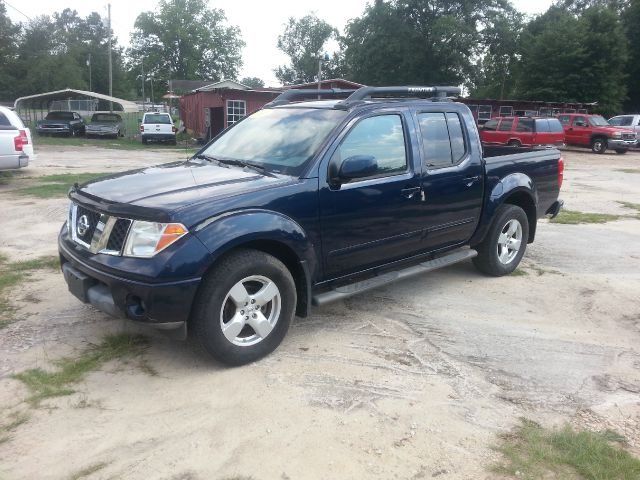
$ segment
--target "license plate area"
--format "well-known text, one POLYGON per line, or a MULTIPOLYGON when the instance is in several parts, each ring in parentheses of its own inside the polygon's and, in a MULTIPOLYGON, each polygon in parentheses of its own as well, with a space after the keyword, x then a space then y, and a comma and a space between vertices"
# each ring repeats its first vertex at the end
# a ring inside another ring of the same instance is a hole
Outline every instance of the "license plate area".
POLYGON ((98 282, 67 263, 62 266, 63 273, 70 292, 84 303, 88 303, 88 290, 98 282))

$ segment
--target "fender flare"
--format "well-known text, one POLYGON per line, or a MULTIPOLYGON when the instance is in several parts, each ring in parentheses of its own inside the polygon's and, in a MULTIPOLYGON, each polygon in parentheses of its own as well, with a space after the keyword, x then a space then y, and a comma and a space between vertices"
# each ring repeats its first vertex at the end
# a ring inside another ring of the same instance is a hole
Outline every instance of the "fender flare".
POLYGON ((510 198, 517 197, 525 202, 525 205, 516 204, 524 209, 529 221, 529 236, 528 243, 534 242, 537 220, 538 196, 535 184, 531 178, 523 173, 512 173, 501 179, 493 188, 485 203, 480 224, 481 226, 476 232, 470 241, 470 245, 476 245, 482 242, 488 231, 493 221, 496 210, 510 198))
POLYGON ((231 211, 211 217, 195 226, 193 230, 194 235, 201 241, 210 253, 208 260, 200 269, 203 276, 223 255, 236 248, 245 246, 262 250, 277 256, 281 256, 274 252, 274 248, 286 258, 280 258, 288 266, 296 282, 296 286, 299 292, 297 311, 298 316, 305 316, 309 309, 311 298, 311 287, 315 278, 318 266, 318 258, 315 246, 302 227, 293 219, 279 212, 256 208, 231 211))

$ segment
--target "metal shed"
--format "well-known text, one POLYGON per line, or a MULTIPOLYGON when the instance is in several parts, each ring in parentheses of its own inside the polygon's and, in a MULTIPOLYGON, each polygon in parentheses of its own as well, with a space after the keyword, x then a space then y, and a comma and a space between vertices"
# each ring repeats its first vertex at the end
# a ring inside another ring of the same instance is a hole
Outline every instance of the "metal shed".
POLYGON ((21 97, 15 100, 14 107, 19 116, 27 123, 31 123, 43 118, 50 110, 76 111, 86 116, 96 111, 111 111, 122 113, 137 113, 139 109, 136 103, 115 97, 93 92, 66 88, 66 89, 21 97))

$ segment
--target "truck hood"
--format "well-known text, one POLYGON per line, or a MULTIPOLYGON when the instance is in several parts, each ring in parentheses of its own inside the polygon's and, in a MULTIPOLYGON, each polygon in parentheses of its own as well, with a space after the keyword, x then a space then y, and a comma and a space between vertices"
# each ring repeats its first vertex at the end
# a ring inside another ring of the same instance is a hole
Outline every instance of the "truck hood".
POLYGON ((218 166, 205 161, 187 161, 156 166, 134 171, 127 172, 95 180, 82 185, 71 191, 72 198, 80 196, 88 197, 94 203, 106 210, 123 214, 130 205, 132 213, 139 209, 161 211, 167 213, 191 204, 242 194, 248 194, 263 189, 292 183, 296 179, 286 176, 267 176, 250 169, 233 166, 218 166))
POLYGON ((627 128, 614 126, 600 126, 596 127, 593 127, 594 130, 598 130, 609 133, 613 133, 617 132, 624 133, 629 133, 631 129, 627 128))

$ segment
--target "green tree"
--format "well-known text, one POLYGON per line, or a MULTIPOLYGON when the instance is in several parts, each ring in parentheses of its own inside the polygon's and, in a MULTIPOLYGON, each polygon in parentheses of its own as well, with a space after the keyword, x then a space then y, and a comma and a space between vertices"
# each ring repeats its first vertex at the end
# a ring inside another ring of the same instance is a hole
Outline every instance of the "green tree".
POLYGON ((137 17, 131 37, 132 46, 128 51, 130 70, 140 73, 140 64, 144 62, 146 72, 154 74, 155 78, 165 81, 171 78, 178 79, 209 79, 217 81, 224 78, 235 79, 242 64, 241 50, 244 45, 238 28, 227 25, 224 10, 208 7, 206 0, 161 0, 156 12, 144 12, 137 17))
POLYGON ((640 0, 630 0, 628 7, 626 8, 622 17, 628 44, 630 46, 627 67, 627 78, 628 100, 626 103, 626 110, 630 112, 640 112, 640 13, 640 0))
POLYGON ((265 82, 261 79, 257 77, 245 77, 239 82, 242 84, 248 87, 255 89, 261 88, 265 87, 265 82))
POLYGON ((598 109, 604 113, 615 113, 620 109, 626 93, 625 78, 625 68, 627 57, 626 41, 619 17, 610 9, 596 6, 588 8, 578 16, 560 7, 551 7, 547 12, 530 23, 523 34, 521 44, 522 59, 520 63, 518 91, 521 97, 534 100, 598 102, 598 109))
POLYGON ((21 30, 20 25, 14 25, 9 17, 8 17, 4 3, 0 0, 0 100, 11 100, 15 96, 16 88, 16 79, 15 75, 17 66, 18 46, 18 41, 21 30))
MULTIPOLYGON (((310 14, 298 19, 290 17, 283 34, 279 36, 277 45, 279 49, 289 56, 291 64, 280 66, 273 71, 280 82, 284 84, 309 83, 315 80, 318 70, 318 63, 326 44, 331 38, 336 38, 337 30, 325 21, 320 19, 314 14, 310 14)), ((331 61, 322 68, 328 73, 323 77, 328 78, 333 76, 337 66, 331 61)))
POLYGON ((475 74, 473 59, 481 55, 483 48, 481 31, 495 13, 509 8, 507 0, 376 0, 373 5, 368 5, 361 17, 348 23, 342 43, 347 76, 358 82, 372 85, 402 83, 431 84, 460 84, 468 81, 475 74))

